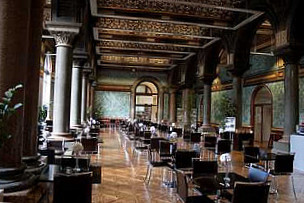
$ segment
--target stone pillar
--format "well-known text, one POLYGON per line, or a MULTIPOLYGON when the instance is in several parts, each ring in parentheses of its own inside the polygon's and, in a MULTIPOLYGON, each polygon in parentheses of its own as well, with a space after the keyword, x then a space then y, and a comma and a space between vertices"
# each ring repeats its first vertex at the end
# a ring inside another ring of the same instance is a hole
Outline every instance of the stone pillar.
POLYGON ((91 81, 90 86, 90 105, 91 109, 90 113, 90 117, 93 117, 94 104, 94 100, 95 96, 94 98, 95 94, 94 85, 94 81, 91 81))
POLYGON ((86 122, 87 118, 87 90, 89 74, 91 73, 91 69, 85 68, 84 70, 83 68, 82 81, 82 85, 81 102, 81 123, 84 124, 86 122))
POLYGON ((70 126, 73 127, 81 127, 81 111, 82 91, 82 75, 83 61, 77 60, 79 59, 74 59, 73 64, 72 74, 71 101, 70 126))
POLYGON ((182 93, 183 101, 183 125, 184 129, 189 130, 191 126, 191 121, 192 103, 192 96, 193 98, 192 92, 190 88, 185 88, 182 93))
MULTIPOLYGON (((2 97, 8 88, 14 87, 18 84, 25 84, 25 76, 27 72, 29 53, 28 55, 29 45, 29 31, 31 8, 31 0, 17 0, 13 1, 7 0, 2 0, 0 3, 0 97, 2 97)), ((35 176, 30 174, 24 173, 25 166, 22 164, 23 144, 24 107, 17 110, 9 119, 5 125, 11 135, 10 139, 4 141, 3 145, 0 149, 0 189, 4 189, 5 193, 26 189, 32 185, 35 181, 35 176)), ((20 103, 24 103, 25 89, 23 89, 17 91, 12 101, 13 104, 20 103)))
POLYGON ((130 119, 133 121, 135 118, 135 108, 136 98, 135 93, 136 95, 135 91, 137 91, 133 88, 132 88, 130 96, 130 102, 131 100, 130 105, 130 119))
POLYGON ((54 100, 53 123, 53 132, 51 138, 60 140, 65 139, 70 139, 71 137, 69 132, 70 120, 71 89, 71 83, 73 51, 73 44, 75 36, 79 33, 80 28, 81 24, 73 23, 47 22, 46 23, 47 28, 54 37, 56 42, 56 56, 55 77, 54 100))
MULTIPOLYGON (((6 0, 0 1, 0 97, 2 97, 7 89, 15 86, 18 84, 24 84, 24 77, 27 70, 28 62, 28 39, 30 12, 30 0, 18 0, 14 1, 6 0)), ((11 167, 16 168, 21 167, 21 161, 23 141, 23 121, 24 107, 18 109, 14 116, 10 118, 8 125, 12 136, 9 140, 5 141, 4 146, 0 150, 0 168, 5 167, 11 167)), ((23 103, 24 95, 24 89, 17 92, 12 103, 23 103)))
POLYGON ((233 101, 235 105, 236 109, 236 129, 242 127, 242 78, 239 76, 233 76, 233 89, 234 93, 233 97, 233 101))
POLYGON ((284 119, 285 117, 284 124, 284 140, 290 142, 290 135, 296 131, 296 126, 299 122, 299 88, 298 67, 298 63, 299 57, 298 57, 291 55, 290 56, 286 56, 284 57, 285 67, 284 88, 285 95, 284 106, 284 113, 285 111, 284 119))
POLYGON ((164 92, 161 88, 158 93, 159 97, 158 112, 158 123, 162 123, 160 122, 163 120, 164 104, 164 92))
POLYGON ((204 107, 203 116, 203 125, 205 126, 209 126, 211 123, 211 82, 204 82, 204 87, 203 104, 203 109, 204 107))
POLYGON ((37 157, 37 147, 38 131, 37 127, 38 121, 38 106, 39 88, 40 66, 41 47, 42 31, 43 7, 43 1, 39 0, 32 0, 31 7, 31 11, 29 33, 29 38, 28 53, 29 53, 27 69, 25 75, 25 79, 24 88, 25 92, 24 107, 24 120, 23 143, 23 156, 28 157, 37 157))
POLYGON ((170 121, 171 123, 175 123, 176 121, 176 89, 170 89, 170 121))
POLYGON ((45 106, 47 109, 47 116, 46 120, 51 120, 52 116, 51 105, 52 84, 52 63, 50 54, 45 56, 44 68, 43 83, 42 102, 42 106, 45 106))

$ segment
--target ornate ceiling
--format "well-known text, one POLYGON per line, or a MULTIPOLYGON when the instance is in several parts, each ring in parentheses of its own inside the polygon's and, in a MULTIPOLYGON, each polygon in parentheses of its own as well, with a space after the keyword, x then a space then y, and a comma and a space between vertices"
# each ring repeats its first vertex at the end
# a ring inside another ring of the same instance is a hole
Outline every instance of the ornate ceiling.
POLYGON ((185 62, 200 50, 212 45, 212 44, 220 39, 222 30, 234 31, 262 15, 263 13, 246 9, 246 4, 244 0, 91 0, 90 3, 92 16, 96 19, 93 28, 94 37, 96 48, 96 52, 99 56, 97 61, 100 68, 141 69, 149 71, 163 71, 170 70, 179 64, 185 62))

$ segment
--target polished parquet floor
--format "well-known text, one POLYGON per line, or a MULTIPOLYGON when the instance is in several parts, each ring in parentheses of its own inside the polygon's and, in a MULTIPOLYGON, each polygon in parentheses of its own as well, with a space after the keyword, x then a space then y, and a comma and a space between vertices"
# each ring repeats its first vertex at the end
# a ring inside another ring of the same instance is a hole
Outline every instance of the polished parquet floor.
MULTIPOLYGON (((166 188, 162 183, 162 169, 154 169, 149 186, 143 182, 146 172, 147 161, 145 153, 138 153, 132 154, 132 143, 119 133, 119 129, 113 129, 103 129, 100 136, 103 138, 104 143, 100 147, 100 153, 92 156, 92 162, 100 162, 102 166, 102 184, 93 184, 92 198, 94 203, 158 203, 181 202, 176 198, 175 189, 166 188)), ((293 194, 291 180, 291 176, 281 176, 278 178, 279 186, 279 194, 277 195, 273 194, 269 195, 269 203, 281 203, 304 202, 304 174, 297 171, 295 171, 293 175, 295 182, 295 186, 297 197, 297 201, 293 194)), ((243 167, 243 161, 242 152, 233 151, 232 154, 232 166, 231 170, 240 174, 246 176, 247 172, 247 168, 243 167)))

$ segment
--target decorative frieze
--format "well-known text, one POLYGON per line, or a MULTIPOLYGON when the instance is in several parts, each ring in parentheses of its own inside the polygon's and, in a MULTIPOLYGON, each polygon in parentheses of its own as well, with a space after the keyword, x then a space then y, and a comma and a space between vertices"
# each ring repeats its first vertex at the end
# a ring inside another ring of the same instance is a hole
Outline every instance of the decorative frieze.
POLYGON ((207 0, 203 1, 199 0, 153 0, 98 0, 97 5, 99 9, 109 8, 127 10, 133 10, 145 12, 165 13, 169 13, 175 15, 188 15, 202 17, 207 18, 211 18, 226 21, 232 20, 233 12, 223 9, 223 7, 235 8, 239 7, 242 1, 240 0, 207 0))
POLYGON ((117 63, 136 64, 152 64, 157 66, 160 65, 168 65, 172 64, 172 61, 170 59, 156 58, 147 57, 131 56, 118 56, 105 55, 101 56, 101 61, 107 61, 113 63, 117 63))
POLYGON ((96 27, 103 28, 118 29, 132 31, 144 32, 165 33, 180 35, 184 35, 205 36, 209 36, 210 34, 210 29, 206 28, 203 28, 195 25, 177 24, 170 23, 166 22, 159 22, 143 20, 139 20, 121 19, 115 18, 102 17, 101 19, 100 17, 96 27))
POLYGON ((111 49, 112 48, 119 48, 126 49, 124 48, 131 49, 136 49, 143 50, 141 49, 148 50, 161 50, 174 51, 185 52, 188 50, 184 47, 179 47, 171 45, 159 45, 150 43, 146 43, 130 42, 126 42, 106 40, 101 40, 97 46, 98 47, 103 48, 107 48, 111 49))

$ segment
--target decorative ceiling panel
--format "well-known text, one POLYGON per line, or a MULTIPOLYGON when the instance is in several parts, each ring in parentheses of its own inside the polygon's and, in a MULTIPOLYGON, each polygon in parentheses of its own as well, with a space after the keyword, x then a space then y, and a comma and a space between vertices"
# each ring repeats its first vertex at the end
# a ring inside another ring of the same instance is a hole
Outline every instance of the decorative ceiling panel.
POLYGON ((153 66, 171 66, 172 64, 172 60, 168 59, 161 58, 157 58, 138 56, 120 56, 102 55, 99 59, 103 62, 120 64, 137 65, 141 65, 141 64, 153 66))
POLYGON ((238 0, 208 0, 204 1, 194 0, 98 0, 97 5, 98 9, 115 9, 136 11, 147 12, 164 13, 174 15, 184 15, 200 17, 219 20, 224 21, 231 21, 233 16, 233 11, 228 10, 223 7, 235 8, 239 7, 242 1, 238 0))
POLYGON ((200 26, 181 24, 176 24, 164 22, 156 22, 144 20, 135 20, 112 18, 105 18, 103 17, 98 19, 98 23, 96 25, 97 27, 102 28, 118 29, 122 30, 142 32, 165 33, 173 34, 177 35, 198 36, 198 37, 203 36, 210 36, 210 29, 206 28, 198 27, 200 26))

